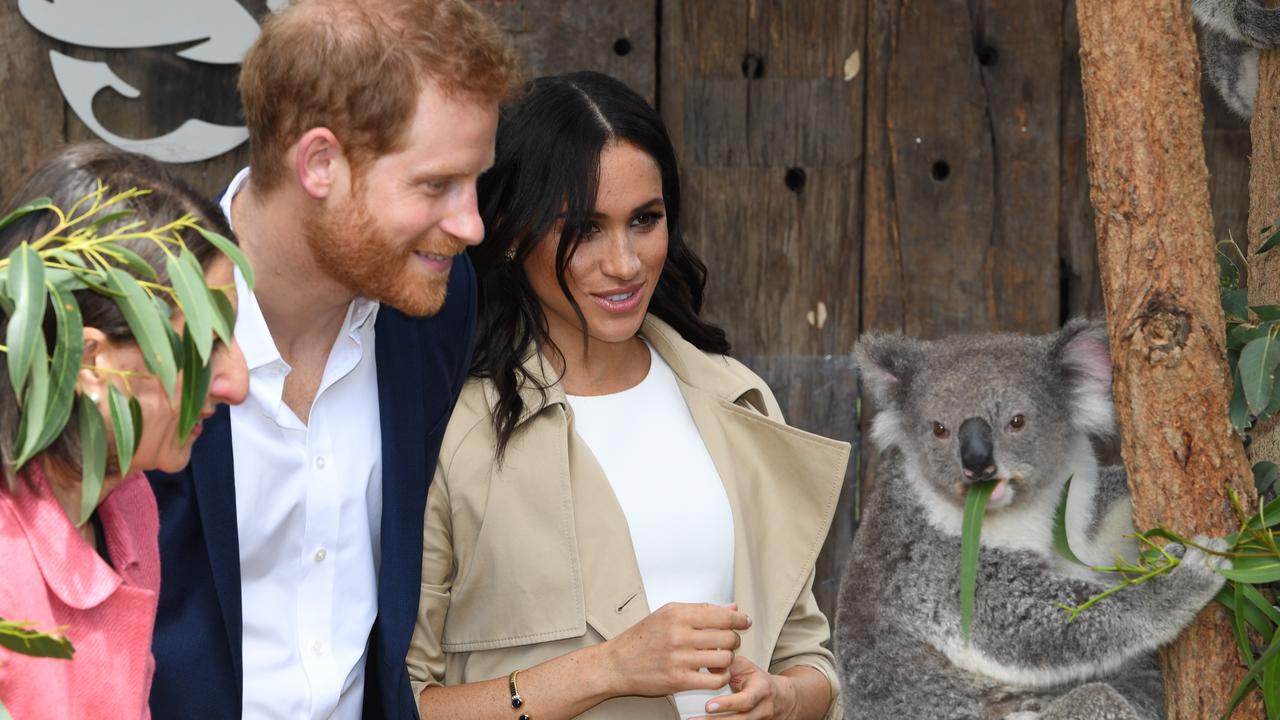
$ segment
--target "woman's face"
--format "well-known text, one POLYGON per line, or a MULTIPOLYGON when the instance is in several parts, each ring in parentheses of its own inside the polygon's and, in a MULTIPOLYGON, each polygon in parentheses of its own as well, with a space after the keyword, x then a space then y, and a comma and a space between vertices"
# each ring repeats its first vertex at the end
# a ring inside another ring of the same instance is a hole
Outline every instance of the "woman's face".
MULTIPOLYGON (((586 319, 589 343, 624 343, 637 336, 667 256, 668 238, 661 175, 655 159, 627 142, 611 142, 602 150, 598 192, 591 220, 566 270, 565 282, 586 319)), ((524 265, 529 282, 545 313, 551 338, 564 353, 582 345, 581 324, 558 284, 555 271, 555 256, 561 228, 556 227, 528 254, 524 265)))
MULTIPOLYGON (((94 363, 100 372, 90 373, 101 383, 109 382, 137 398, 144 417, 142 435, 130 467, 121 471, 144 470, 179 471, 188 464, 193 442, 202 430, 199 423, 187 438, 179 438, 178 431, 182 379, 180 374, 171 400, 161 382, 148 370, 138 345, 132 342, 112 342, 96 329, 88 328, 85 340, 97 343, 94 363), (129 372, 127 380, 115 374, 111 370, 129 372)), ((201 414, 202 420, 212 415, 217 403, 238 404, 245 399, 248 388, 248 374, 245 361, 238 345, 233 341, 229 346, 216 340, 211 360, 213 374, 201 414)), ((219 256, 205 271, 207 285, 225 290, 234 307, 238 304, 235 295, 231 261, 219 256)), ((98 403, 109 433, 111 427, 105 383, 90 389, 98 398, 98 403)), ((172 322, 180 335, 183 328, 182 315, 176 312, 172 322)))

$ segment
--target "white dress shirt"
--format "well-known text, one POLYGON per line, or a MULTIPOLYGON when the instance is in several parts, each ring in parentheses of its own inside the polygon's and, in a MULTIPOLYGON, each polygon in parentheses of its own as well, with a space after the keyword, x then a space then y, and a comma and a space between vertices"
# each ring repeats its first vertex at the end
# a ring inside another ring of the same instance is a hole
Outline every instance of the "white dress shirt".
MULTIPOLYGON (((235 333, 250 370, 249 398, 231 411, 243 621, 243 718, 361 718, 363 704, 365 654, 377 607, 377 576, 382 504, 381 437, 374 344, 377 303, 367 299, 353 300, 329 356, 309 418, 304 422, 283 402, 283 386, 290 369, 277 349, 257 301, 237 269, 235 276, 239 307, 235 333)), ((230 221, 230 202, 248 178, 248 168, 235 177, 221 202, 230 221)))
MULTIPOLYGON (((626 518, 650 611, 671 602, 728 604, 733 602, 734 526, 731 507, 721 479, 688 408, 674 374, 665 361, 650 346, 651 366, 645 380, 628 390, 601 396, 567 396, 574 418, 574 431, 588 446, 605 473, 626 518)), ((697 690, 678 693, 674 697, 682 719, 705 715, 705 703, 717 695, 729 694, 728 687, 717 690, 697 690)))

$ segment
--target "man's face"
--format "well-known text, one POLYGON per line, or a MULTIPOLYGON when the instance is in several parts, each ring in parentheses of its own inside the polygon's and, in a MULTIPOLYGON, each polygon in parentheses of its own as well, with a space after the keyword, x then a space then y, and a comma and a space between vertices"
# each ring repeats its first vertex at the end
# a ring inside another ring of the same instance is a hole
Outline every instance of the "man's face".
POLYGON ((355 177, 346 198, 336 198, 318 215, 304 220, 304 228, 313 253, 321 267, 356 294, 383 302, 413 316, 433 315, 442 307, 453 257, 483 239, 484 229, 477 209, 476 178, 493 163, 498 106, 463 95, 448 95, 429 82, 420 94, 403 149, 373 160, 355 177))

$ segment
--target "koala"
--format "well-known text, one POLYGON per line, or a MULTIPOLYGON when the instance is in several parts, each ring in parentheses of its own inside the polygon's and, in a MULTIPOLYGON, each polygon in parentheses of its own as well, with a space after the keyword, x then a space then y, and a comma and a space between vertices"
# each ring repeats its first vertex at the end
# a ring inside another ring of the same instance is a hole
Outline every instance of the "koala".
POLYGON ((1260 0, 1192 0, 1192 15, 1201 28, 1200 41, 1204 70, 1212 84, 1233 112, 1247 120, 1251 118, 1254 111, 1258 80, 1258 62, 1259 50, 1280 46, 1280 9, 1267 9, 1260 0))
MULTIPOLYGON (((1110 356, 1103 328, 1078 319, 1049 336, 981 335, 925 342, 892 335, 865 335, 854 352, 877 410, 870 436, 883 452, 843 578, 836 613, 835 644, 846 720, 881 719, 1131 720, 1161 717, 1164 693, 1153 650, 1174 639, 1224 584, 1217 562, 1196 549, 1172 548, 1182 560, 1169 574, 1108 597, 1071 622, 1059 604, 1075 606, 1113 586, 1117 580, 1062 558, 1053 545, 1054 517, 1067 479, 1071 478, 1065 516, 1072 551, 1088 565, 1113 565, 1117 554, 1136 558, 1124 468, 1099 466, 1089 438, 1114 434, 1110 356), (962 638, 959 589, 962 513, 968 486, 977 481, 996 481, 983 522, 974 613, 969 641, 962 638)), ((1203 545, 1225 549, 1224 542, 1204 540, 1203 545)))

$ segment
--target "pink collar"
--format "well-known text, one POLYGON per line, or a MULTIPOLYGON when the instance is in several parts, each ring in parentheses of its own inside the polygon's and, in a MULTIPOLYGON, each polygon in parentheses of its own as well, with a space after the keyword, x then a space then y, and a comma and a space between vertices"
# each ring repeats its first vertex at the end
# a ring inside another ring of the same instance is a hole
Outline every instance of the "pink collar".
MULTIPOLYGON (((0 492, 0 502, 10 505, 26 536, 46 584, 65 605, 80 610, 96 607, 110 597, 139 562, 132 534, 126 526, 128 519, 115 502, 115 491, 98 506, 109 554, 117 569, 110 567, 92 546, 84 540, 51 491, 47 478, 37 460, 29 463, 20 473, 14 491, 0 492)), ((126 477, 120 487, 136 482, 147 482, 144 473, 136 472, 126 477)))

